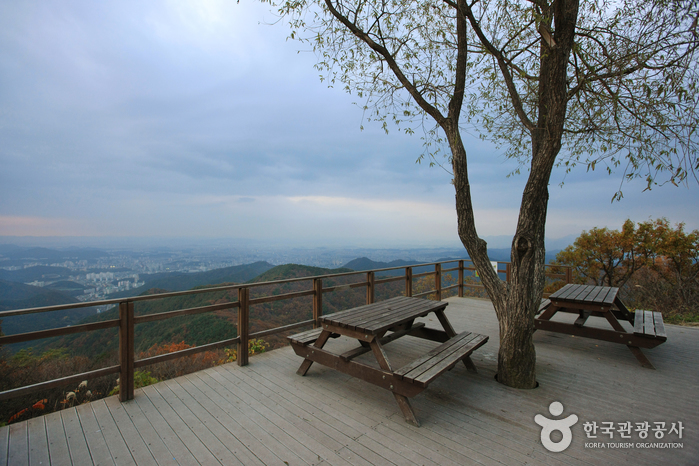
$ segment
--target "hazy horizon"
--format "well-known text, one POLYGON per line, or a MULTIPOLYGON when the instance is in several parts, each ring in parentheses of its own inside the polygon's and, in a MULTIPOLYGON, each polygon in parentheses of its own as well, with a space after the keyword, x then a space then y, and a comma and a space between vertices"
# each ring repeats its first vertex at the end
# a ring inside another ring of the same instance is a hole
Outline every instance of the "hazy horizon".
MULTIPOLYGON (((173 248, 177 249, 192 248, 214 249, 218 248, 233 249, 253 249, 257 248, 272 249, 284 249, 373 250, 426 250, 430 249, 439 250, 465 250, 464 246, 456 242, 439 244, 433 243, 420 244, 416 243, 376 242, 372 244, 357 244, 341 243, 315 244, 311 242, 298 241, 291 243, 238 238, 204 238, 182 237, 87 237, 65 236, 54 237, 20 236, 0 236, 0 245, 14 245, 20 247, 68 248, 75 247, 111 249, 145 248, 149 249, 166 248, 173 248)), ((512 236, 504 235, 484 237, 490 249, 510 249, 512 236)), ((576 235, 569 235, 561 238, 546 238, 546 249, 561 249, 574 241, 576 235)))

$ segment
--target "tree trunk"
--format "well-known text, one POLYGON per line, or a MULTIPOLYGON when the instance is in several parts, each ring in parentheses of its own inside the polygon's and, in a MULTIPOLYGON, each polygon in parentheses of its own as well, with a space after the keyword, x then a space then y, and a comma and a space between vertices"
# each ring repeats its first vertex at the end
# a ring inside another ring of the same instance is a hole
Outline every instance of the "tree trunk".
POLYGON ((522 198, 518 223, 511 250, 511 275, 509 284, 503 284, 490 266, 486 242, 479 238, 476 231, 468 179, 466 154, 458 130, 458 119, 442 123, 452 151, 459 236, 480 275, 481 279, 492 302, 499 322, 500 344, 498 359, 498 381, 513 388, 536 388, 536 351, 533 343, 534 319, 542 297, 545 280, 545 227, 549 195, 548 185, 552 169, 561 146, 567 103, 566 67, 572 46, 578 10, 578 1, 559 0, 550 7, 554 10, 545 12, 550 30, 555 17, 554 47, 542 43, 537 127, 531 130, 532 144, 532 159, 529 177, 522 198))

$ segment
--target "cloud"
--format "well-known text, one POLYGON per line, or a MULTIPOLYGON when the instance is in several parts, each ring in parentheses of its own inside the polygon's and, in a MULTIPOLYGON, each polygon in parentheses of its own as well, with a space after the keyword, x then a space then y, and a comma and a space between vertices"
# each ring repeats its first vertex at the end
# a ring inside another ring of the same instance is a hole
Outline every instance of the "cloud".
MULTIPOLYGON (((285 40, 289 29, 283 24, 268 26, 275 19, 267 4, 221 0, 192 1, 48 2, 42 1, 0 2, 0 212, 3 234, 133 235, 138 236, 224 236, 324 244, 348 241, 371 243, 399 241, 420 243, 457 241, 453 189, 449 172, 414 163, 423 150, 419 135, 408 137, 393 130, 387 137, 378 126, 363 121, 363 111, 352 104, 354 97, 319 81, 313 53, 296 53, 301 44, 285 40)), ((565 175, 555 170, 550 189, 548 236, 562 236, 600 225, 619 226, 628 215, 635 220, 664 215, 699 229, 695 206, 699 201, 698 188, 660 189, 641 194, 643 186, 631 183, 621 204, 609 203, 619 179, 581 171, 568 175, 563 190, 556 185, 565 175)), ((479 233, 483 236, 513 234, 526 175, 505 178, 517 166, 488 144, 468 136, 469 171, 479 233)))

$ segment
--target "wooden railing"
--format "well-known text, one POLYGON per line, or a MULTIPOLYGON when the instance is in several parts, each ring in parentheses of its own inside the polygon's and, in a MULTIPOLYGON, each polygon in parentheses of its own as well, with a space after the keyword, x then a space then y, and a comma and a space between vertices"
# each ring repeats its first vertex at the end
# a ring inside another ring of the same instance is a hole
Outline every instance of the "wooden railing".
MULTIPOLYGON (((306 326, 317 326, 322 312, 323 294, 348 289, 366 287, 366 304, 374 303, 376 285, 403 280, 405 284, 405 296, 421 297, 435 294, 435 300, 441 300, 443 293, 451 289, 458 289, 458 296, 463 298, 465 288, 484 288, 479 284, 465 282, 465 271, 475 272, 475 267, 465 267, 466 260, 457 260, 378 269, 255 283, 224 286, 125 298, 24 309, 0 312, 0 321, 6 317, 98 306, 119 305, 119 318, 98 322, 4 336, 0 336, 0 346, 29 341, 112 328, 118 328, 119 349, 119 364, 65 377, 0 392, 0 401, 43 390, 64 386, 107 375, 120 374, 120 401, 126 401, 134 398, 134 371, 142 367, 215 349, 237 345, 237 361, 240 366, 248 365, 248 340, 284 332, 306 326), (135 325, 170 318, 238 308, 237 337, 161 355, 135 360, 135 325), (312 319, 252 333, 249 326, 250 307, 254 305, 294 298, 304 296, 313 296, 313 310, 312 319), (134 304, 138 302, 232 290, 238 290, 238 300, 219 304, 138 316, 134 316, 134 304), (250 290, 259 287, 297 282, 312 281, 311 289, 298 292, 250 298, 250 290), (362 274, 366 276, 366 280, 355 283, 327 287, 323 287, 323 280, 362 274), (435 278, 433 290, 413 294, 413 283, 415 279, 431 275, 435 278), (442 287, 442 276, 458 271, 457 284, 442 287), (394 270, 405 269, 404 275, 377 278, 377 274, 394 270), (433 266, 433 271, 413 273, 413 268, 421 268, 433 266), (441 268, 445 264, 459 264, 451 268, 441 268)), ((557 265, 554 270, 564 270, 564 273, 547 273, 547 277, 567 283, 572 282, 571 268, 557 265)), ((510 263, 499 262, 497 272, 504 275, 507 282, 510 278, 510 263), (504 264, 506 269, 500 269, 499 264, 504 264)))

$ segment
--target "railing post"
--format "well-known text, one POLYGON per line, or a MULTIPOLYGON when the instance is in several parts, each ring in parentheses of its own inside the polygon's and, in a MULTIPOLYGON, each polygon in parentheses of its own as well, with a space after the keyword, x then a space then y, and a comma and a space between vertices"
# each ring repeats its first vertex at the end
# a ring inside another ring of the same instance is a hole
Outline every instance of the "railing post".
POLYGON ((464 294, 464 262, 465 261, 461 260, 458 263, 459 270, 458 271, 458 296, 463 298, 464 294))
POLYGON ((123 402, 134 399, 134 302, 121 302, 119 305, 119 317, 120 321, 119 332, 120 377, 119 384, 119 399, 123 402))
POLYGON ((571 266, 567 266, 566 269, 566 284, 568 284, 573 283, 572 274, 572 268, 571 266))
POLYGON ((367 282, 368 280, 367 289, 367 304, 371 304, 374 303, 375 297, 375 291, 374 272, 372 271, 367 273, 367 282))
POLYGON ((442 298, 441 291, 442 280, 441 275, 441 264, 437 263, 436 265, 435 263, 435 282, 436 300, 440 302, 442 298))
POLYGON ((509 283, 511 280, 511 262, 507 262, 506 267, 506 283, 509 283))
POLYGON ((238 335, 239 339, 237 355, 237 362, 239 366, 244 366, 248 364, 249 357, 248 352, 249 319, 249 288, 243 287, 238 289, 238 301, 240 305, 238 312, 238 335))
POLYGON ((408 297, 412 297, 412 292, 413 294, 412 288, 413 282, 412 271, 412 267, 406 267, 406 271, 405 278, 406 279, 405 286, 405 296, 408 297))
POLYGON ((322 279, 318 278, 313 280, 314 295, 313 300, 313 312, 314 328, 319 328, 320 324, 319 320, 322 315, 322 279))

